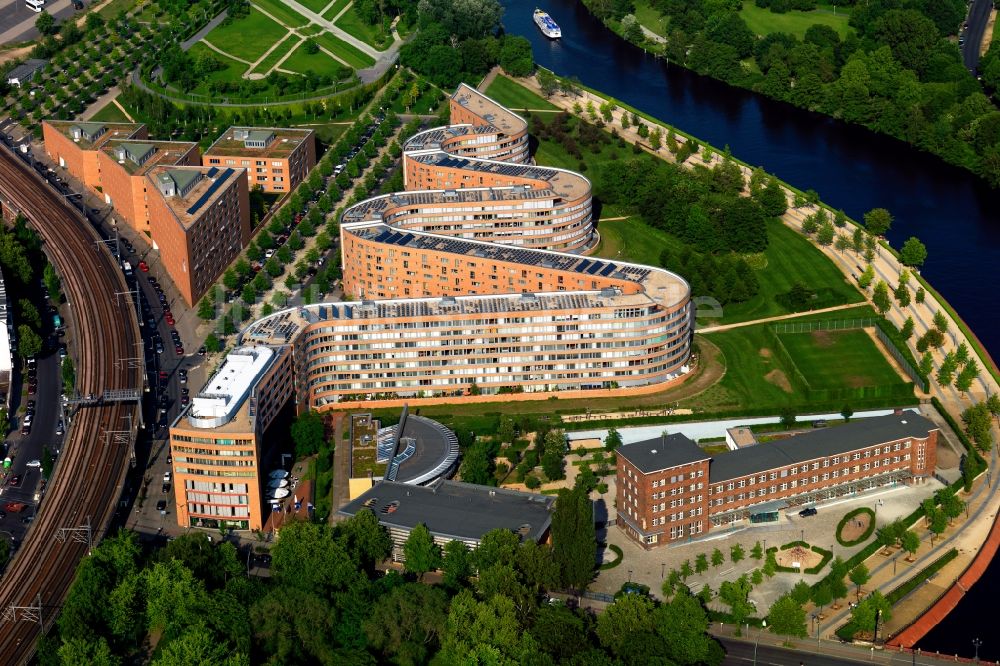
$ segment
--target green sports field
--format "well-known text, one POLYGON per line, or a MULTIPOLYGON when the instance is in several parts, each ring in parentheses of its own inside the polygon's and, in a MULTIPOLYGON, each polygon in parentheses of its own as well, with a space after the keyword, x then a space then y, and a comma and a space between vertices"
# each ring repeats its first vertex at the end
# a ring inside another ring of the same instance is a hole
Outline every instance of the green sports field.
POLYGON ((845 330, 841 331, 815 331, 807 333, 777 333, 779 338, 799 370, 812 388, 821 389, 846 387, 857 388, 872 386, 887 386, 903 382, 879 350, 869 335, 863 330, 845 330))
POLYGON ((784 13, 775 13, 765 8, 758 8, 752 0, 744 0, 740 14, 752 31, 759 35, 766 35, 777 32, 792 34, 800 39, 804 37, 806 30, 814 24, 826 25, 834 29, 842 39, 852 30, 848 25, 850 12, 838 7, 835 14, 831 8, 822 8, 808 12, 798 11, 791 11, 784 13))

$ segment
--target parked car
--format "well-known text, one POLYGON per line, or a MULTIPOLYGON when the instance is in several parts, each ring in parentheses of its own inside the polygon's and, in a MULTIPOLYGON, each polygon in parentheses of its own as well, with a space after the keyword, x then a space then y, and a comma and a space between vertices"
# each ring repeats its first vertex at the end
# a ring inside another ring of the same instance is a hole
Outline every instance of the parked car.
POLYGON ((64 421, 61 419, 59 419, 54 433, 58 436, 62 436, 65 431, 64 421))
POLYGON ((165 512, 167 504, 166 502, 167 501, 162 499, 157 501, 156 505, 156 509, 161 512, 165 512))
POLYGON ((169 492, 170 488, 170 483, 163 483, 162 486, 162 492, 165 494, 169 492))
POLYGON ((11 513, 19 513, 23 511, 27 508, 27 504, 19 502, 9 502, 4 505, 4 510, 11 513))
POLYGON ((171 471, 166 471, 163 476, 163 479, 164 483, 168 483, 171 481, 171 477, 172 473, 171 471))
POLYGON ((816 508, 812 507, 808 507, 800 511, 799 514, 800 517, 809 517, 817 515, 818 512, 816 508))
POLYGON ((31 468, 40 468, 41 466, 41 461, 39 460, 32 460, 26 463, 26 467, 31 468))
POLYGON ((18 474, 11 477, 9 481, 9 485, 13 487, 19 487, 21 483, 22 479, 22 475, 18 474))
POLYGON ((144 261, 140 261, 138 265, 140 270, 143 272, 148 272, 149 270, 148 264, 144 261))

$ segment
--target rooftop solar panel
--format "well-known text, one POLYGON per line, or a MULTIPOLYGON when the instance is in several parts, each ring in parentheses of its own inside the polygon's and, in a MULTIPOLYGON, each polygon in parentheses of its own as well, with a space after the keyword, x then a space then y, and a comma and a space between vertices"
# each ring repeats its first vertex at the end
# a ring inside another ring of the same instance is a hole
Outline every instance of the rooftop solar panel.
POLYGON ((606 277, 615 271, 616 267, 614 264, 609 263, 599 274, 606 277))
POLYGON ((222 185, 228 180, 229 176, 233 173, 233 169, 227 167, 222 173, 190 208, 187 209, 187 214, 193 214, 198 211, 219 188, 222 185))
POLYGON ((213 178, 218 171, 219 170, 215 167, 211 167, 207 173, 206 176, 209 178, 213 178))

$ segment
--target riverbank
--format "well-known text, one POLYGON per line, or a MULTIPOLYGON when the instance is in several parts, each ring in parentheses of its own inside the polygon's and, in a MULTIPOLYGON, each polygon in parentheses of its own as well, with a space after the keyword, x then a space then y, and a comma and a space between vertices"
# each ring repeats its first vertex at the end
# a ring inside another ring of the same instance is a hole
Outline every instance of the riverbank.
MULTIPOLYGON (((951 544, 959 541, 963 544, 961 557, 938 574, 938 579, 950 586, 962 573, 971 561, 974 553, 980 551, 1000 506, 1000 494, 993 485, 984 489, 978 487, 972 491, 977 500, 975 510, 967 520, 956 525, 952 534, 945 541, 951 544)), ((940 311, 949 321, 950 347, 966 343, 978 358, 983 368, 992 369, 996 365, 985 349, 974 343, 971 334, 967 336, 954 313, 934 290, 928 289, 925 302, 901 308, 894 304, 887 316, 899 326, 907 316, 913 316, 917 335, 931 328, 933 315, 940 311)), ((637 131, 635 125, 621 128, 621 115, 634 111, 591 90, 582 89, 577 96, 558 92, 548 98, 551 103, 570 113, 590 102, 597 108, 610 101, 617 106, 605 130, 613 125, 620 136, 665 160, 676 161, 668 147, 653 148, 637 131)), ((955 420, 960 421, 961 412, 975 400, 1000 389, 995 377, 989 373, 978 378, 975 390, 962 395, 952 387, 931 386, 931 394, 937 397, 955 420)), ((874 267, 879 278, 896 285, 903 267, 892 252, 883 251, 875 258, 874 267)), ((849 250, 838 251, 832 245, 819 248, 830 257, 846 277, 852 277, 857 269, 858 257, 848 255, 849 250)), ((920 618, 936 599, 932 598, 919 607, 912 603, 901 605, 894 624, 901 628, 920 618)), ((718 150, 696 151, 681 163, 690 168, 697 166, 712 167, 723 159, 718 150)), ((803 220, 817 210, 818 206, 791 207, 781 219, 785 224, 801 233, 803 220)), ((645 114, 640 114, 650 132, 658 128, 663 136, 672 131, 680 143, 696 139, 645 114)), ((846 613, 821 625, 819 632, 830 634, 845 620, 846 613)), ((544 97, 541 87, 534 78, 517 80, 521 85, 544 97)), ((942 542, 921 556, 919 562, 926 563, 939 556, 942 542)), ((785 191, 790 207, 801 192, 786 184, 785 191)), ((934 368, 939 367, 945 357, 943 348, 934 354, 934 368)), ((752 171, 749 166, 736 160, 740 165, 746 179, 752 171)), ((886 583, 895 578, 886 572, 886 583)))

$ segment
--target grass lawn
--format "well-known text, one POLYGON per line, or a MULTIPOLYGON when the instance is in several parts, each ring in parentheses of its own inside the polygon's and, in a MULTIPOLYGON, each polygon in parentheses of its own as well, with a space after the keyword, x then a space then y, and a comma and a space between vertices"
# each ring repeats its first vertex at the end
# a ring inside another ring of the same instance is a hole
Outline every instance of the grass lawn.
POLYGON ((206 38, 212 45, 233 56, 252 62, 256 60, 262 55, 276 42, 287 34, 287 30, 256 9, 252 8, 248 16, 219 26, 210 32, 206 38))
POLYGON ((374 59, 359 50, 353 46, 339 39, 327 31, 315 37, 316 42, 321 46, 327 48, 330 52, 334 54, 356 69, 360 69, 374 65, 374 59))
POLYGON ((835 15, 832 11, 825 9, 819 9, 807 12, 799 11, 791 11, 781 14, 773 13, 769 9, 757 7, 752 0, 744 0, 740 14, 744 19, 751 30, 760 35, 765 35, 776 32, 782 32, 794 35, 800 39, 804 37, 806 30, 814 24, 826 25, 834 29, 842 39, 852 30, 848 25, 851 12, 838 8, 835 15))
POLYGON ((285 55, 297 47, 303 41, 289 33, 289 37, 286 39, 255 67, 253 71, 265 75, 269 73, 272 67, 278 63, 285 55))
POLYGON ((208 94, 208 84, 212 81, 239 81, 248 68, 245 64, 224 56, 200 43, 195 43, 188 52, 195 58, 204 53, 212 56, 212 57, 226 65, 226 67, 208 74, 205 82, 198 86, 193 92, 204 94, 208 94))
POLYGON ((330 8, 321 15, 328 20, 334 20, 336 17, 352 0, 336 0, 330 8))
POLYGON ((719 323, 732 323, 789 313, 788 309, 775 300, 776 296, 787 293, 797 281, 816 293, 813 303, 815 309, 850 303, 860 303, 865 299, 858 290, 826 256, 807 239, 778 221, 768 221, 769 244, 764 256, 767 265, 757 272, 760 289, 756 296, 745 302, 726 306, 725 314, 719 323))
POLYGON ((497 76, 487 89, 486 94, 501 104, 513 110, 524 109, 549 109, 554 110, 558 108, 553 104, 531 91, 510 79, 504 76, 497 76))
POLYGON ((300 36, 307 37, 314 36, 319 34, 325 30, 322 26, 316 25, 311 25, 301 28, 297 31, 300 36))
POLYGON ((384 50, 391 42, 391 36, 383 33, 380 26, 372 26, 365 22, 357 13, 356 6, 352 5, 335 24, 351 35, 380 50, 384 50))
POLYGON ((111 101, 95 113, 91 120, 103 122, 129 122, 129 120, 118 106, 111 101))
MULTIPOLYGON (((598 256, 655 266, 659 266, 659 255, 663 248, 668 246, 680 249, 684 244, 668 234, 650 226, 634 215, 628 219, 604 221, 598 224, 598 230, 601 235, 601 241, 596 252, 598 256)), ((613 211, 603 210, 601 214, 606 217, 613 211)))
MULTIPOLYGON (((843 403, 822 405, 807 399, 805 386, 796 377, 795 370, 775 350, 774 338, 765 323, 706 334, 706 338, 719 347, 726 359, 726 374, 718 383, 696 397, 681 401, 679 406, 712 411, 769 410, 776 411, 782 407, 793 406, 802 411, 839 410, 843 403)), ((842 362, 836 354, 821 354, 814 358, 806 347, 789 353, 801 359, 799 369, 804 375, 807 368, 819 385, 812 388, 848 388, 854 385, 849 379, 849 372, 840 368, 857 368, 853 360, 842 362), (822 364, 831 365, 831 359, 836 359, 838 368, 824 368, 822 364)), ((894 372, 875 345, 863 331, 849 331, 859 335, 846 338, 843 345, 850 350, 850 354, 875 368, 869 373, 882 385, 904 385, 903 381, 894 372)), ((839 312, 805 316, 795 321, 843 319, 875 316, 872 308, 866 305, 839 312)), ((885 399, 851 400, 851 406, 856 410, 864 407, 888 404, 885 399)))
POLYGON ((648 0, 637 0, 634 2, 635 8, 634 15, 640 24, 656 34, 665 37, 667 36, 669 19, 653 8, 648 0))
POLYGON ((317 139, 324 144, 330 145, 334 143, 347 129, 351 125, 347 124, 334 124, 313 125, 304 126, 315 131, 317 139))
POLYGON ((798 369, 812 388, 836 388, 844 386, 856 387, 889 385, 899 383, 901 379, 875 345, 867 333, 861 329, 840 331, 816 331, 808 333, 779 333, 778 337, 789 353, 798 369))
POLYGON ((309 23, 308 19, 281 2, 280 0, 254 0, 255 3, 288 27, 302 27, 309 23))
POLYGON ((325 6, 329 3, 329 0, 297 0, 308 9, 318 14, 322 11, 325 6))
POLYGON ((288 59, 282 64, 282 69, 304 74, 310 70, 316 73, 332 73, 338 67, 343 67, 342 64, 334 60, 324 52, 320 51, 314 54, 310 54, 306 52, 305 48, 301 47, 296 49, 288 59))
POLYGON ((98 11, 99 15, 106 19, 112 19, 118 16, 119 13, 123 11, 128 11, 134 7, 137 3, 136 0, 113 0, 98 11))

